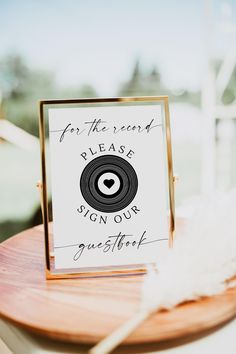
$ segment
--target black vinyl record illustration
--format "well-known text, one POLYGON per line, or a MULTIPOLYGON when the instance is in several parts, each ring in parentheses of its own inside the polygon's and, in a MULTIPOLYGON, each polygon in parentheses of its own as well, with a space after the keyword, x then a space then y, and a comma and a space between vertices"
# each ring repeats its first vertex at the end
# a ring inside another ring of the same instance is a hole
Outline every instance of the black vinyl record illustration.
POLYGON ((81 175, 80 182, 80 186, 81 192, 85 200, 90 206, 99 211, 109 213, 120 211, 130 204, 136 195, 138 187, 138 180, 136 172, 129 162, 122 158, 114 155, 104 155, 94 159, 86 166, 81 175))

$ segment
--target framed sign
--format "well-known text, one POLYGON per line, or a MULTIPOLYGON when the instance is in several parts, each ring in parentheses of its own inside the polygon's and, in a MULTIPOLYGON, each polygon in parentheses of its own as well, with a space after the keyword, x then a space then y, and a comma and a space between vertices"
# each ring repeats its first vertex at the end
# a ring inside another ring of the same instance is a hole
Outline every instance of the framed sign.
POLYGON ((40 131, 42 174, 42 207, 45 237, 46 265, 47 279, 63 277, 129 273, 145 270, 145 265, 158 262, 172 243, 175 224, 174 213, 174 191, 168 97, 136 97, 59 100, 40 101, 40 131), (52 200, 52 231, 49 227, 49 201, 48 194, 52 200))

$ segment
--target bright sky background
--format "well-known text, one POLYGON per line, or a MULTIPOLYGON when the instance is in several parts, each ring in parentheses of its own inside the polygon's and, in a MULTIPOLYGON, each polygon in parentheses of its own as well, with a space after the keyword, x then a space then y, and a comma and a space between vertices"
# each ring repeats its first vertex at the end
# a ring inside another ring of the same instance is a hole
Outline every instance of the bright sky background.
MULTIPOLYGON (((204 5, 207 1, 201 0, 68 0, 14 0, 0 0, 0 58, 7 53, 19 53, 23 55, 29 64, 36 68, 42 68, 54 70, 59 84, 65 86, 89 83, 95 87, 100 95, 113 95, 119 84, 128 79, 136 58, 140 58, 144 70, 148 70, 155 64, 161 72, 164 83, 171 88, 182 88, 199 89, 204 75, 205 53, 204 5)), ((218 27, 214 27, 215 41, 215 49, 218 55, 222 56, 228 44, 227 40, 223 40, 218 33, 218 27)), ((217 21, 223 1, 214 0, 213 7, 217 21)), ((234 10, 236 0, 231 0, 234 10)))

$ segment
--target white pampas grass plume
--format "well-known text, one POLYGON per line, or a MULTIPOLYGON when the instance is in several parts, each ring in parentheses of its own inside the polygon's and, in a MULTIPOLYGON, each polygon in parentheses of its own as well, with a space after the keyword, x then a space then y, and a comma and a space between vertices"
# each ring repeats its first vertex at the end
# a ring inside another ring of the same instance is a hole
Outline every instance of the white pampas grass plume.
POLYGON ((169 309, 187 300, 196 300, 201 297, 216 295, 224 291, 228 285, 226 281, 236 275, 236 190, 228 195, 219 195, 210 200, 202 202, 197 208, 192 219, 187 222, 184 232, 177 236, 174 248, 169 251, 166 258, 161 261, 157 266, 158 270, 158 274, 153 270, 149 271, 144 281, 142 299, 143 304, 151 310, 160 309, 169 309))
POLYGON ((135 316, 90 351, 91 354, 104 354, 108 353, 112 350, 120 343, 148 316, 155 311, 162 309, 170 309, 185 301, 194 300, 204 297, 215 295, 225 291, 227 287, 231 286, 228 280, 236 275, 236 190, 227 195, 218 195, 208 200, 202 200, 196 209, 193 216, 186 224, 184 231, 179 235, 177 234, 173 249, 169 249, 167 256, 160 261, 155 267, 148 267, 148 272, 144 279, 141 296, 140 309, 135 316), (154 271, 156 267, 159 271, 154 271))

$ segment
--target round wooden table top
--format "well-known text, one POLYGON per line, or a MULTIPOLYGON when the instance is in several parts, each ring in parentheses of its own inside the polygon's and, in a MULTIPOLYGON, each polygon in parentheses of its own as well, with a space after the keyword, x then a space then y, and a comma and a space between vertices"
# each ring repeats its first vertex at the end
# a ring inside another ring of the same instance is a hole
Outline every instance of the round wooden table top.
MULTIPOLYGON (((132 316, 138 308, 140 292, 143 276, 91 278, 46 280, 44 264, 44 239, 42 225, 23 232, 7 240, 0 245, 0 316, 24 328, 45 336, 73 342, 88 343, 94 343, 100 340, 132 316)), ((186 303, 169 312, 165 311, 156 313, 145 321, 126 339, 125 344, 152 342, 174 339, 197 333, 214 327, 234 317, 236 313, 236 289, 231 289, 224 294, 196 302, 186 303)))

